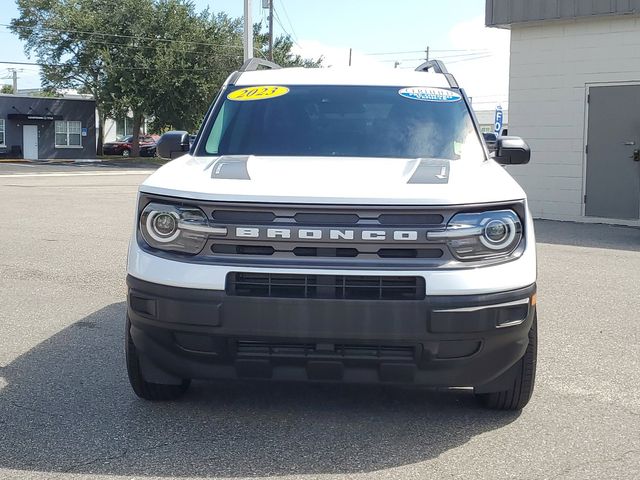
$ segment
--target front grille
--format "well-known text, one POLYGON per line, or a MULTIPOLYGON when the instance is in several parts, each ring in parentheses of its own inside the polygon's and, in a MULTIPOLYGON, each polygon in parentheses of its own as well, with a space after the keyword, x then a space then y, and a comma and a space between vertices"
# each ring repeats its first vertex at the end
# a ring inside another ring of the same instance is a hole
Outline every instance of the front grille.
POLYGON ((201 255, 216 261, 243 264, 256 261, 266 263, 307 263, 328 262, 346 267, 362 266, 366 263, 399 267, 420 265, 426 267, 440 266, 452 260, 449 250, 443 242, 431 242, 427 240, 427 231, 442 231, 455 211, 449 207, 381 206, 256 204, 211 203, 199 205, 211 220, 213 226, 228 227, 228 234, 223 237, 212 238, 201 255), (395 233, 414 234, 414 239, 394 238, 395 233), (365 238, 364 233, 378 235, 373 238, 365 238), (300 231, 305 232, 306 237, 299 237, 300 231), (269 228, 276 233, 269 237, 269 228))
POLYGON ((255 273, 231 272, 227 277, 226 291, 228 295, 248 297, 321 299, 368 300, 419 300, 425 298, 425 283, 423 277, 407 276, 349 276, 255 273))
POLYGON ((437 259, 443 257, 444 253, 443 248, 384 248, 371 251, 366 246, 361 249, 355 248, 313 247, 303 247, 285 243, 276 244, 277 248, 266 245, 246 245, 219 243, 214 243, 211 247, 212 253, 219 256, 228 255, 238 256, 251 255, 279 257, 288 256, 305 257, 340 258, 351 258, 412 259, 416 258, 427 259, 437 259))
POLYGON ((420 227, 441 225, 444 221, 444 216, 439 213, 427 213, 411 210, 388 213, 384 210, 361 207, 357 212, 339 213, 320 211, 306 207, 299 207, 295 210, 287 209, 271 209, 267 206, 264 210, 237 209, 238 210, 214 209, 211 213, 211 217, 215 222, 244 225, 248 224, 265 225, 284 225, 289 224, 342 226, 371 225, 400 226, 411 226, 420 227), (298 211, 303 209, 308 211, 298 211))
POLYGON ((411 346, 381 345, 339 344, 293 343, 276 343, 257 341, 238 341, 236 348, 237 355, 243 357, 287 357, 361 359, 406 360, 413 360, 415 356, 415 347, 411 346))

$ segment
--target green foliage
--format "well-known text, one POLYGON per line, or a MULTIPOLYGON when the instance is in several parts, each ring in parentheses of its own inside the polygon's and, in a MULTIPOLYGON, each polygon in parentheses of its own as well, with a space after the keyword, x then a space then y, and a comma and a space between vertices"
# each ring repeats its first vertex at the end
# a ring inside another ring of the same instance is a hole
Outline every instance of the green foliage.
MULTIPOLYGON (((227 76, 242 64, 242 20, 207 11, 197 12, 191 0, 16 0, 20 16, 12 21, 12 29, 25 43, 25 51, 46 66, 42 67, 42 85, 46 89, 74 88, 94 96, 101 119, 107 116, 118 118, 133 112, 134 130, 144 117, 150 118, 153 130, 160 131, 172 128, 195 131, 215 95, 227 76)), ((285 66, 320 66, 322 59, 310 60, 291 53, 293 43, 290 38, 281 36, 274 41, 274 60, 285 66)), ((257 56, 268 57, 268 39, 257 24, 254 31, 257 56)))
POLYGON ((0 93, 5 94, 9 94, 13 93, 13 87, 10 85, 6 84, 1 86, 0 89, 0 93))

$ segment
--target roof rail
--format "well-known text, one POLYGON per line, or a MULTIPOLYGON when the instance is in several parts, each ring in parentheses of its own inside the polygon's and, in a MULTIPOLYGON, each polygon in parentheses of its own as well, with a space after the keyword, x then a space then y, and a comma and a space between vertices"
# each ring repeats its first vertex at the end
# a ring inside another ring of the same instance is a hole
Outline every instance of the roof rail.
POLYGON ((416 68, 415 71, 422 72, 427 72, 430 70, 438 74, 443 74, 446 78, 451 88, 460 88, 454 76, 450 73, 448 71, 444 63, 440 60, 435 59, 433 60, 429 60, 425 62, 416 68))
POLYGON ((273 62, 266 60, 258 58, 251 58, 244 63, 239 70, 241 72, 256 71, 261 66, 265 67, 269 69, 281 69, 281 66, 273 62))
POLYGON ((414 70, 418 71, 422 71, 426 72, 433 68, 434 73, 443 74, 449 73, 442 61, 435 59, 433 60, 429 60, 425 62, 419 66, 414 70))

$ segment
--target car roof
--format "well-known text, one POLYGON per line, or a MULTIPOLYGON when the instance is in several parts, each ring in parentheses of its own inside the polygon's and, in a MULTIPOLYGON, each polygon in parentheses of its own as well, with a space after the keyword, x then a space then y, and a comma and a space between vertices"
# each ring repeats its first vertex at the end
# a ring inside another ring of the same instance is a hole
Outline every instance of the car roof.
POLYGON ((430 72, 418 72, 413 70, 397 69, 380 69, 348 67, 330 67, 328 68, 292 68, 270 69, 242 72, 233 84, 240 86, 265 85, 351 85, 376 86, 433 87, 450 88, 448 81, 444 75, 430 72))

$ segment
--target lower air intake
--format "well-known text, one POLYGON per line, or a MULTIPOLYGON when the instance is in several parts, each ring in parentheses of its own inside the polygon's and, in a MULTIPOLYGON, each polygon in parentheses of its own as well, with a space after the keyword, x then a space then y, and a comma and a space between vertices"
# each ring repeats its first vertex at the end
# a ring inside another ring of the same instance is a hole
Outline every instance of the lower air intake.
POLYGON ((420 300, 425 298, 425 283, 423 277, 405 276, 348 276, 254 273, 245 273, 236 272, 228 274, 226 288, 227 294, 233 296, 283 298, 377 300, 420 300))

